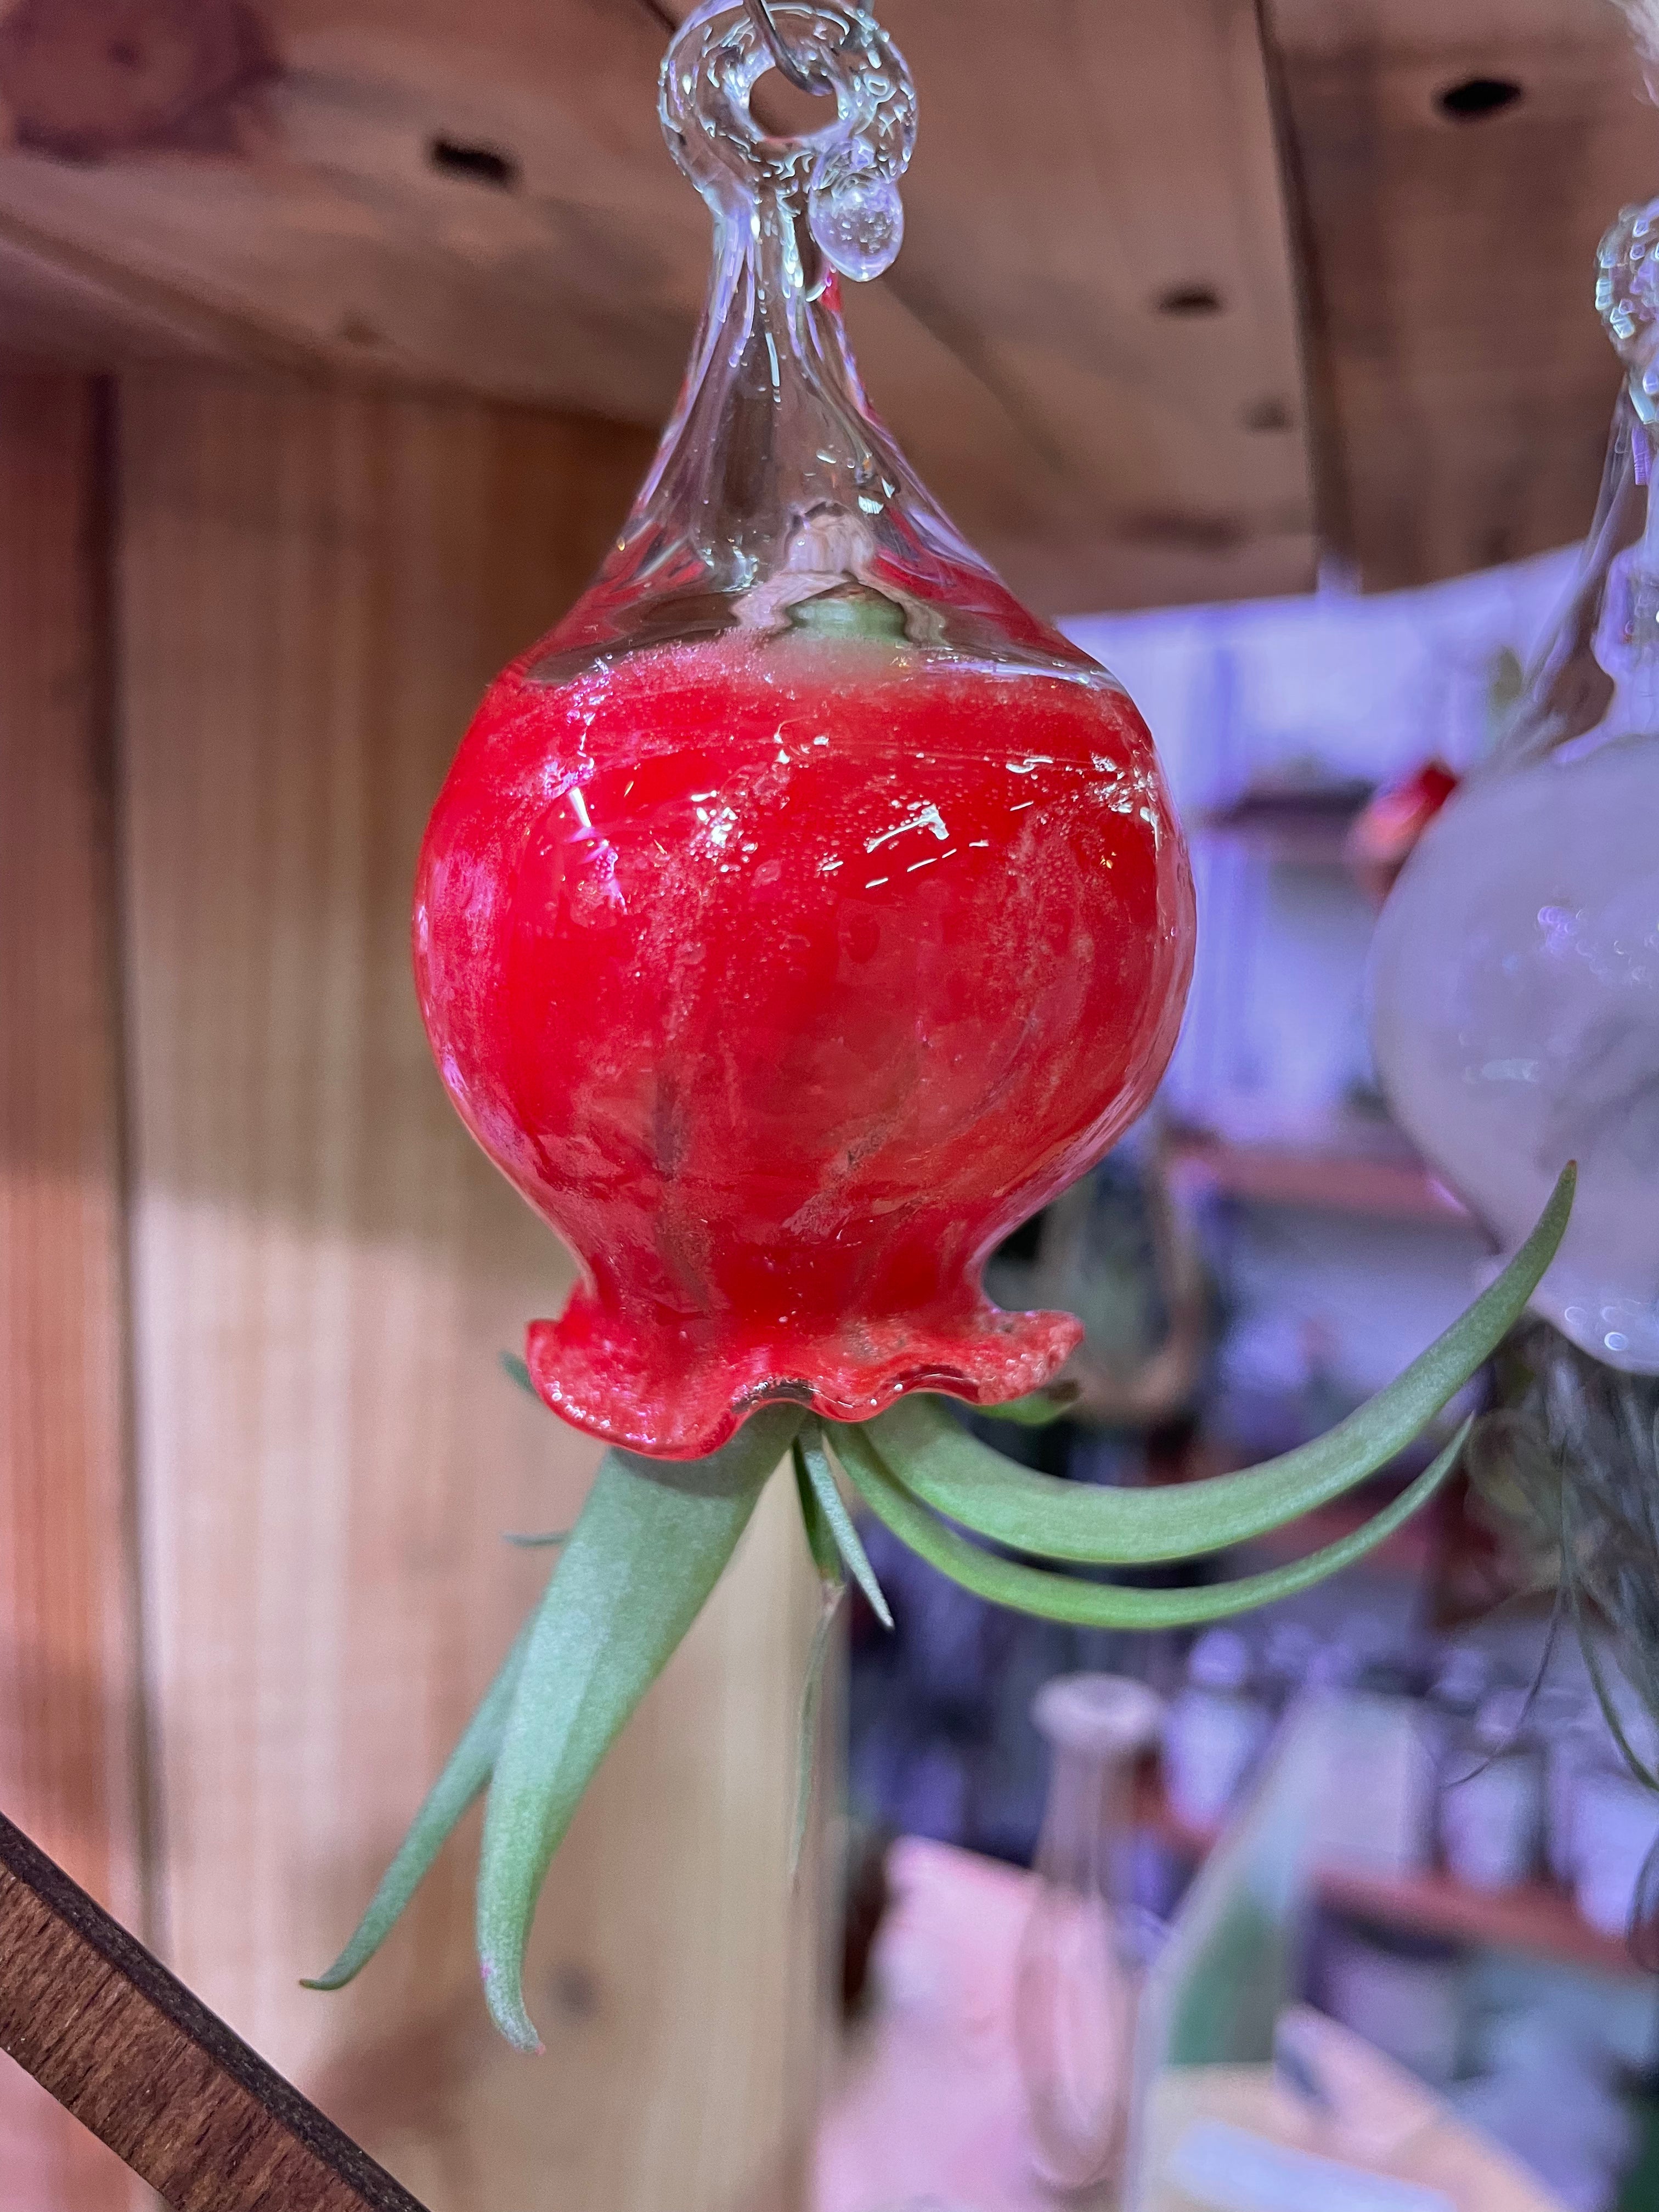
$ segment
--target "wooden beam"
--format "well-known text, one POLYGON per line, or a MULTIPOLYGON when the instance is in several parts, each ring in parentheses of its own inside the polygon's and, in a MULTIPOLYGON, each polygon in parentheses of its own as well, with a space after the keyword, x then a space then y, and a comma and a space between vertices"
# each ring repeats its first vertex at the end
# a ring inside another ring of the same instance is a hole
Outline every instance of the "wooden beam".
MULTIPOLYGON (((909 239, 891 277, 855 298, 854 327, 870 390, 933 489, 1019 590, 1052 611, 1299 588, 1312 578, 1311 501, 1292 272, 1261 42, 1252 0, 1121 0, 1109 9, 1027 0, 1016 27, 998 0, 894 0, 885 13, 921 88, 920 150, 906 192, 909 239)), ((119 358, 170 342, 182 353, 321 365, 362 379, 563 407, 654 427, 672 404, 705 286, 708 214, 667 157, 655 117, 655 80, 671 11, 629 1, 303 0, 272 31, 283 73, 267 91, 235 93, 197 121, 216 142, 131 143, 115 80, 89 79, 81 99, 111 140, 103 159, 62 160, 29 143, 0 152, 0 283, 8 249, 36 290, 55 253, 63 258, 69 322, 101 321, 119 358)), ((59 124, 80 80, 47 85, 59 124)), ((204 22, 236 0, 202 0, 204 22)))
POLYGON ((1619 368, 1592 307, 1595 243, 1624 204, 1659 190, 1659 118, 1643 100, 1629 40, 1615 8, 1574 0, 1268 0, 1267 16, 1282 80, 1288 144, 1299 185, 1316 374, 1328 412, 1320 462, 1328 532, 1370 589, 1420 584, 1571 542, 1589 526, 1619 368))
POLYGON ((507 1547, 502 1531, 568 1526, 599 1450, 525 1399, 497 1366, 532 1316, 557 1311, 571 1279, 567 1255, 466 1138, 431 1066, 409 972, 410 890, 424 819, 483 682, 574 596, 622 514, 649 445, 642 434, 489 404, 170 371, 125 381, 119 404, 125 913, 130 970, 137 1437, 159 1800, 158 1948, 174 1970, 426 2201, 462 2212, 552 2197, 597 2212, 781 2212, 793 2203, 815 2081, 817 1893, 787 1882, 796 1697, 816 1601, 791 1493, 774 1484, 726 1583, 611 1756, 556 1862, 532 1945, 526 1987, 550 2055, 526 2063, 489 2027, 472 1954, 473 1828, 447 1851, 383 1954, 340 1996, 299 1988, 337 1949, 549 1569, 546 1556, 507 1547))
MULTIPOLYGON (((0 372, 0 1794, 82 1884, 130 1917, 143 1911, 137 1785, 137 1662, 125 1455, 123 1258, 105 581, 107 568, 99 389, 88 377, 0 372)), ((7 2069, 0 2081, 0 2162, 19 2201, 99 2212, 129 2202, 132 2190, 115 2162, 7 2069)))
POLYGON ((422 2212, 417 2202, 237 2037, 8 1820, 0 1818, 0 2045, 177 2212, 422 2212))
POLYGON ((907 245, 876 297, 853 290, 850 311, 872 390, 920 469, 966 529, 1039 604, 1073 611, 1292 591, 1310 586, 1314 567, 1312 497, 1294 274, 1263 53, 1250 0, 1122 0, 1108 9, 1030 0, 1012 17, 1000 0, 887 0, 881 11, 915 71, 921 108, 917 153, 906 188, 907 245), (905 346, 878 321, 883 291, 981 387, 978 407, 961 404, 915 336, 905 346))

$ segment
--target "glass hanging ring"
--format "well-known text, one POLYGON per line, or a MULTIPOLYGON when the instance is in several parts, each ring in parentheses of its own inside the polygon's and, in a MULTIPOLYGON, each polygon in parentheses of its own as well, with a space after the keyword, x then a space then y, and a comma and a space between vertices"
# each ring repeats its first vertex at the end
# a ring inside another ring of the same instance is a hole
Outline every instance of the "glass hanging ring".
POLYGON ((683 26, 664 62, 659 104, 663 126, 675 158, 718 216, 743 220, 750 198, 771 191, 798 209, 803 199, 811 237, 833 269, 854 281, 869 281, 890 266, 902 244, 903 215, 897 186, 909 162, 915 133, 915 94, 902 56, 874 19, 860 9, 825 0, 769 0, 766 7, 713 0, 683 26), (749 101, 755 85, 774 66, 784 67, 780 51, 789 55, 786 72, 797 85, 834 94, 836 116, 820 131, 773 137, 752 114, 749 101))

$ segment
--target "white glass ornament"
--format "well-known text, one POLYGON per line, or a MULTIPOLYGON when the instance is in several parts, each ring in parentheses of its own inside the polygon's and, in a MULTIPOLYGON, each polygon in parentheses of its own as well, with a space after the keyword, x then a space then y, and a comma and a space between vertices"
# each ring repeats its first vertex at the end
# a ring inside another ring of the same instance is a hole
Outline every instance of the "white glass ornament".
POLYGON ((1468 779, 1424 835, 1382 913, 1372 955, 1372 1040, 1378 1074, 1400 1124, 1509 1250, 1520 1243, 1563 1164, 1576 1158, 1580 1175, 1571 1224, 1532 1304, 1587 1352, 1626 1372, 1659 1373, 1659 507, 1650 483, 1659 435, 1659 200, 1623 214, 1600 248, 1597 303, 1629 374, 1614 414, 1601 497, 1575 586, 1490 760, 1468 779))

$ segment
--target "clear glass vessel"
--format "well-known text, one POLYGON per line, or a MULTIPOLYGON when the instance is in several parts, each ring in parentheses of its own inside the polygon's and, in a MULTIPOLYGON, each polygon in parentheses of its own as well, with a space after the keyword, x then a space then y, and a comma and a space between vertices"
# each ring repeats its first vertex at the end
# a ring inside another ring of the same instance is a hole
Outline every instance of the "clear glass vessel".
POLYGON ((1050 1680, 1034 1700, 1032 1718, 1052 1747, 1051 1781, 1036 1863, 1036 1893, 1018 1954, 1015 1993, 1016 2047, 1024 2087, 1036 2172, 1048 2185, 1065 2192, 1109 2182, 1122 2160, 1133 2077, 1133 2040, 1140 1984, 1155 1938, 1154 1925, 1129 1902, 1135 1766, 1161 1732, 1164 1702, 1145 1685, 1130 1678, 1081 1673, 1050 1680))
POLYGON ((1509 1250, 1521 1241, 1564 1164, 1576 1158, 1580 1174, 1571 1224, 1533 1304, 1586 1352, 1626 1372, 1659 1373, 1659 517, 1652 483, 1659 426, 1659 201, 1626 210, 1601 244, 1596 301, 1628 373, 1613 418, 1601 495, 1576 582, 1491 758, 1468 778, 1423 836, 1382 914, 1372 958, 1373 1043, 1379 1074, 1397 1119, 1509 1250))

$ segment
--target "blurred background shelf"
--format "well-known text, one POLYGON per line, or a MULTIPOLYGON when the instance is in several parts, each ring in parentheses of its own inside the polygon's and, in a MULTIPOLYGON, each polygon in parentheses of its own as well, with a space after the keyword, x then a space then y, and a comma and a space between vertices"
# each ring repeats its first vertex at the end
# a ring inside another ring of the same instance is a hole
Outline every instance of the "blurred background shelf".
POLYGON ((1226 808, 1205 811, 1194 825, 1200 835, 1225 838, 1277 863, 1325 867, 1346 866, 1346 842, 1355 820, 1376 787, 1368 780, 1344 779, 1299 791, 1251 792, 1226 808))
MULTIPOLYGON (((1623 1939, 1603 1935, 1581 1919, 1570 1897, 1552 1884, 1536 1881, 1510 1890, 1492 1893, 1475 1889, 1435 1869, 1400 1875, 1332 1867, 1320 1876, 1320 1893, 1328 1906, 1404 1932, 1515 1952, 1621 1979, 1641 1980, 1646 1974, 1623 1939)), ((1218 1831, 1194 1829, 1178 1820, 1155 1772, 1142 1778, 1138 1808, 1140 1826, 1174 1851, 1195 1861, 1208 1851, 1218 1831)))
POLYGON ((1312 1207, 1375 1218, 1439 1223, 1469 1219, 1466 1207, 1401 1140, 1365 1151, 1279 1141, 1242 1142, 1200 1127, 1182 1127, 1170 1138, 1170 1164, 1189 1188, 1257 1203, 1312 1207))

